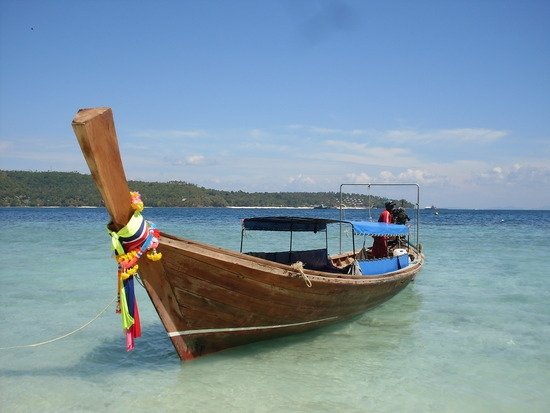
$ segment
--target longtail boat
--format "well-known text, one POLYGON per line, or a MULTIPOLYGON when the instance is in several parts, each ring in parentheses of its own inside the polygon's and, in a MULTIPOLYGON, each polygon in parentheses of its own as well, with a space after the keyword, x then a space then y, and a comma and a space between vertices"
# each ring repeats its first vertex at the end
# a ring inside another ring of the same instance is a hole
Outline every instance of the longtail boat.
POLYGON ((111 108, 94 108, 79 110, 73 120, 72 125, 82 151, 111 219, 109 225, 119 269, 118 274, 120 301, 129 349, 133 347, 132 338, 139 336, 139 316, 133 294, 133 279, 139 276, 180 358, 186 360, 253 342, 303 332, 352 318, 384 302, 405 288, 423 266, 424 259, 417 236, 416 244, 408 239, 408 226, 321 218, 267 217, 245 219, 242 223, 243 231, 288 231, 291 236, 297 232, 319 234, 334 226, 348 234, 384 237, 393 241, 385 258, 373 259, 371 248, 356 248, 354 243, 351 251, 328 255, 328 246, 311 250, 294 250, 292 243, 283 251, 242 251, 238 252, 167 234, 158 230, 141 216, 142 203, 136 193, 130 193, 121 158, 111 108))

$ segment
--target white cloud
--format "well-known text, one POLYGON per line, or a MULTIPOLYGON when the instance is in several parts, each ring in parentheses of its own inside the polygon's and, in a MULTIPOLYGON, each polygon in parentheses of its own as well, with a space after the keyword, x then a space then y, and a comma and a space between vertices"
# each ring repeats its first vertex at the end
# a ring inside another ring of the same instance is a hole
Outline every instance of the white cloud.
POLYGON ((328 140, 323 143, 329 146, 333 147, 337 149, 353 152, 365 152, 369 149, 373 150, 372 146, 370 149, 366 143, 362 143, 352 142, 340 140, 328 140))
POLYGON ((314 126, 298 125, 289 125, 288 129, 296 131, 302 131, 312 135, 342 137, 362 137, 372 140, 378 140, 386 142, 407 143, 405 142, 416 143, 451 142, 493 142, 503 138, 511 134, 507 131, 484 128, 448 128, 433 130, 399 129, 383 130, 372 130, 356 128, 354 129, 344 129, 314 126))
POLYGON ((531 165, 523 165, 517 163, 507 166, 497 166, 489 168, 474 175, 471 181, 481 185, 502 184, 509 185, 540 186, 540 188, 547 187, 550 183, 550 167, 543 167, 531 165))
POLYGON ((389 130, 380 134, 387 139, 394 142, 398 142, 415 141, 421 140, 419 133, 413 130, 389 130))
MULTIPOLYGON (((499 149, 509 132, 484 128, 442 128, 437 130, 399 129, 379 131, 356 128, 336 128, 301 125, 254 128, 236 130, 211 131, 201 130, 146 130, 121 138, 124 162, 130 178, 169 180, 182 178, 182 167, 185 167, 185 180, 215 188, 269 191, 312 191, 337 190, 340 183, 384 183, 388 182, 419 183, 426 195, 422 202, 444 206, 468 206, 475 207, 503 205, 511 193, 518 194, 510 203, 523 202, 519 194, 533 194, 541 205, 550 204, 543 188, 550 187, 550 166, 543 140, 534 156, 528 152, 509 155, 499 149), (486 145, 490 158, 474 144, 479 142, 486 145), (210 139, 199 139, 208 135, 210 139), (145 139, 131 139, 131 136, 145 139)), ((75 170, 73 166, 82 164, 77 144, 72 141, 70 147, 63 148, 59 145, 52 149, 49 139, 36 138, 27 145, 10 146, 10 139, 0 140, 1 166, 13 168, 15 160, 25 169, 33 168, 44 169, 65 165, 64 169, 75 170), (5 163, 8 155, 13 161, 5 163)))
POLYGON ((307 133, 315 135, 321 135, 344 136, 365 136, 369 134, 368 130, 359 129, 345 129, 331 128, 314 126, 293 125, 289 126, 290 129, 299 130, 301 129, 306 131, 307 133))
POLYGON ((343 133, 340 130, 327 128, 316 127, 312 127, 308 129, 311 133, 323 135, 332 135, 339 134, 343 133))
POLYGON ((300 184, 311 185, 315 185, 316 183, 315 179, 312 178, 308 176, 306 176, 302 174, 298 174, 297 176, 292 176, 288 178, 289 185, 290 184, 300 184))
POLYGON ((202 155, 190 155, 183 158, 167 157, 164 158, 163 162, 176 166, 186 165, 197 166, 206 165, 206 158, 202 155))
POLYGON ((416 169, 407 169, 401 172, 395 173, 385 170, 380 171, 377 176, 372 176, 364 172, 358 173, 359 174, 351 173, 346 175, 349 180, 350 178, 352 183, 389 183, 393 182, 398 183, 409 183, 430 184, 443 183, 446 179, 445 177, 432 174, 428 170, 416 169))
POLYGON ((349 142, 349 141, 328 140, 324 143, 331 148, 331 152, 320 152, 311 156, 317 159, 323 159, 329 161, 337 161, 347 163, 366 165, 372 165, 390 167, 400 167, 420 164, 420 161, 412 155, 411 149, 407 147, 399 147, 371 146, 366 143, 349 142))
POLYGON ((52 141, 45 137, 35 137, 31 138, 20 139, 20 143, 16 145, 14 140, 4 140, 0 141, 0 168, 9 168, 25 170, 62 170, 61 166, 65 167, 69 167, 74 170, 74 166, 68 166, 82 161, 82 156, 79 150, 77 142, 57 141, 52 141))
POLYGON ((205 163, 205 157, 202 155, 190 155, 192 156, 187 156, 185 159, 185 163, 188 165, 201 165, 205 163))
POLYGON ((506 131, 493 130, 489 129, 477 128, 463 128, 459 129, 444 129, 439 131, 443 139, 457 139, 460 141, 469 141, 473 140, 478 141, 489 141, 489 142, 497 140, 506 136, 510 133, 506 131))
POLYGON ((405 142, 416 143, 451 142, 459 143, 466 142, 492 142, 503 138, 509 135, 509 132, 505 131, 482 128, 458 128, 454 129, 442 129, 430 131, 418 131, 410 129, 396 130, 391 130, 381 133, 385 138, 391 141, 401 143, 405 142))
POLYGON ((362 172, 357 174, 355 173, 350 173, 346 174, 346 178, 351 182, 349 183, 354 183, 361 184, 370 183, 374 182, 374 178, 373 178, 366 173, 362 172))

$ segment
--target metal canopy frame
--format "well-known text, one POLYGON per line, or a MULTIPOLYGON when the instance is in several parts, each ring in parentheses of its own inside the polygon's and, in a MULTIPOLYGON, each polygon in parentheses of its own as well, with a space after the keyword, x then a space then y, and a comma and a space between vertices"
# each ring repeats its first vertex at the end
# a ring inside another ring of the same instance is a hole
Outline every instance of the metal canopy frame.
MULTIPOLYGON (((416 187, 416 202, 415 206, 416 218, 416 243, 415 247, 418 248, 419 246, 419 227, 420 217, 419 213, 420 203, 420 188, 419 184, 415 183, 345 183, 340 185, 339 205, 340 213, 340 220, 343 221, 343 188, 349 186, 361 186, 366 187, 369 189, 372 187, 394 187, 398 186, 409 187, 413 186, 416 187)), ((342 227, 340 224, 340 252, 342 252, 342 227)), ((370 191, 369 193, 369 210, 370 208, 370 191)))

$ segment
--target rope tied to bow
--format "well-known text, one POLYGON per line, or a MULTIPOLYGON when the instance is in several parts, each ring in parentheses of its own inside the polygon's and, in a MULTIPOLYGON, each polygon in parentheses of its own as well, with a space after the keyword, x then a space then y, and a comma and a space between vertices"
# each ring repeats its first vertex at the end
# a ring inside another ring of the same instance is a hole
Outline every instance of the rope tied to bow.
POLYGON ((308 276, 304 273, 304 266, 302 262, 298 261, 291 265, 292 269, 296 271, 296 275, 301 276, 304 280, 308 288, 312 287, 312 285, 311 281, 308 276))

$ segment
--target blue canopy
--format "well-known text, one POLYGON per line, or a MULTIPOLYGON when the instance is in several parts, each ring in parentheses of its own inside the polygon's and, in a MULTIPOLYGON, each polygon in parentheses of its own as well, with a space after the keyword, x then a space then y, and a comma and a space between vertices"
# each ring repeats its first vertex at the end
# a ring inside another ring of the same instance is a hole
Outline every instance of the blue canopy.
POLYGON ((399 236, 408 234, 408 227, 404 225, 391 224, 363 221, 345 221, 321 218, 299 217, 281 217, 261 217, 244 219, 242 224, 244 230, 275 231, 285 231, 316 232, 326 230, 327 224, 339 223, 344 224, 351 225, 355 234, 360 235, 383 236, 399 236))
POLYGON ((354 233, 358 235, 385 236, 399 236, 408 234, 408 228, 406 225, 390 224, 376 222, 362 221, 346 221, 353 226, 354 233))

